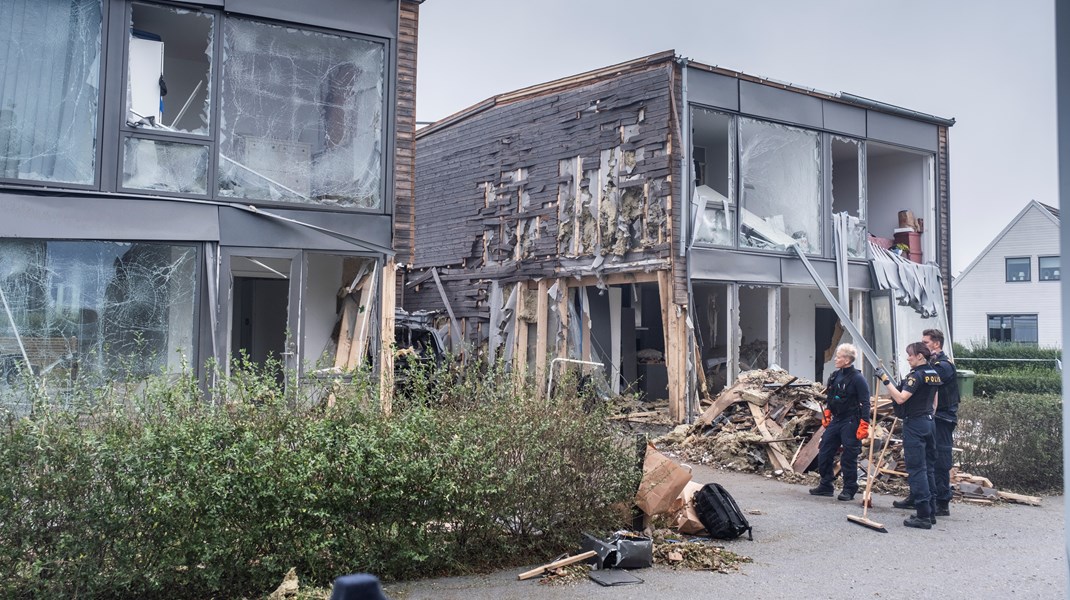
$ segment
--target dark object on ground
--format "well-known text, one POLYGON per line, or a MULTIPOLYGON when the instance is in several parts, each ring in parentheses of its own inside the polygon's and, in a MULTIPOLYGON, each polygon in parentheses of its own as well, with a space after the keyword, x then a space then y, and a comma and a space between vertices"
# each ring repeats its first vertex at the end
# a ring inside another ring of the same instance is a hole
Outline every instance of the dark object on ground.
POLYGON ((915 515, 912 515, 904 521, 904 525, 908 527, 923 529, 931 529, 932 525, 929 519, 921 518, 915 515))
POLYGON ((824 488, 819 486, 810 489, 809 492, 810 495, 818 496, 831 497, 834 495, 834 490, 831 488, 824 488))
POLYGON ((644 583, 643 580, 627 571, 619 569, 605 569, 601 570, 592 570, 588 575, 590 579, 603 586, 615 586, 644 583))
POLYGON ((843 490, 837 497, 837 501, 849 501, 853 500, 855 493, 847 491, 848 490, 843 490))
POLYGON ((582 550, 587 551, 593 550, 597 553, 589 562, 594 570, 603 569, 620 569, 643 568, 651 567, 653 563, 653 542, 650 538, 629 534, 625 532, 617 532, 607 539, 600 539, 588 533, 584 533, 581 545, 582 550))
POLYGON ((735 539, 747 531, 749 540, 753 540, 752 528, 733 498, 722 486, 716 483, 708 483, 695 494, 695 509, 704 527, 711 537, 722 539, 735 539))
POLYGON ((915 508, 914 501, 912 496, 908 496, 901 500, 895 500, 892 504, 894 508, 901 509, 908 509, 912 510, 915 508))
POLYGON ((387 600, 381 588, 379 581, 375 576, 368 574, 352 574, 338 577, 334 582, 330 600, 387 600))

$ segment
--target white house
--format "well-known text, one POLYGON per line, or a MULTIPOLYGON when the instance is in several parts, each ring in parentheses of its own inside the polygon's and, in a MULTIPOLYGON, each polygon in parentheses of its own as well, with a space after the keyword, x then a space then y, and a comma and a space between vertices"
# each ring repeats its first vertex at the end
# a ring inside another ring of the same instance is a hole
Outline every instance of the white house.
POLYGON ((969 346, 983 345, 989 342, 1010 341, 1047 347, 1061 347, 1061 327, 1059 210, 1032 200, 953 282, 953 322, 956 341, 969 346))

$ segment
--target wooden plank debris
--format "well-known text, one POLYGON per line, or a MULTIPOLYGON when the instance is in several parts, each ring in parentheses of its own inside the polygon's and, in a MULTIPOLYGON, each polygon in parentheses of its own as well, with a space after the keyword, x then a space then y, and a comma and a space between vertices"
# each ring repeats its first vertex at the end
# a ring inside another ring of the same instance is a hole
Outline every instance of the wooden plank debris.
POLYGON ((524 580, 533 578, 541 575, 550 570, 566 566, 589 559, 597 555, 597 551, 591 550, 586 552, 552 562, 522 573, 518 575, 518 580, 524 580))

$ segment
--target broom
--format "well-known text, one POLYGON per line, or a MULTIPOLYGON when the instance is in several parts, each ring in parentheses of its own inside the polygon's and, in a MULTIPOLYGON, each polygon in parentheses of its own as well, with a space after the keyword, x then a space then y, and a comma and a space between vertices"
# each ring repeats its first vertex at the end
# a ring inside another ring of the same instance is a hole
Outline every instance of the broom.
MULTIPOLYGON (((868 462, 867 463, 867 479, 866 488, 863 497, 863 514, 861 517, 854 515, 847 515, 849 521, 882 533, 888 533, 887 529, 881 524, 867 518, 869 505, 871 504, 870 497, 873 478, 872 460, 875 443, 875 436, 871 434, 870 438, 868 462)), ((873 407, 873 415, 871 421, 876 427, 877 407, 877 403, 878 395, 875 394, 872 401, 873 407)))

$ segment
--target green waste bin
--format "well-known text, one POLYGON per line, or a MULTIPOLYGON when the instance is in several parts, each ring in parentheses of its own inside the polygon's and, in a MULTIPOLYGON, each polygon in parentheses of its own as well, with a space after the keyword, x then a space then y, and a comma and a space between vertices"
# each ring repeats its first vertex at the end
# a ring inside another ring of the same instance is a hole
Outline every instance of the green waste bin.
POLYGON ((956 377, 958 384, 960 395, 960 397, 973 397, 974 393, 974 381, 977 375, 972 370, 958 369, 956 377))

